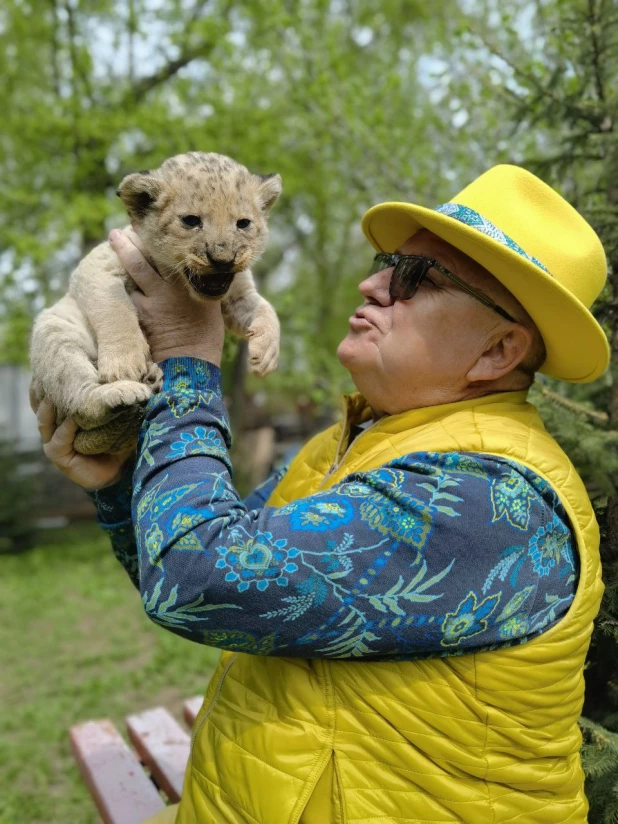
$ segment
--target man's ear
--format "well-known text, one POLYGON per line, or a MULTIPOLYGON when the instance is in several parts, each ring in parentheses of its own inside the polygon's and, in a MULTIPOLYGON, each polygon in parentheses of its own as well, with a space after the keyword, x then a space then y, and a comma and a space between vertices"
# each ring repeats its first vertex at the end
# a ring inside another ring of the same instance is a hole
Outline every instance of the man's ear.
POLYGON ((496 341, 495 337, 492 343, 481 355, 465 376, 470 383, 496 380, 515 370, 530 351, 533 344, 533 331, 518 323, 512 325, 509 329, 504 331, 496 341))
POLYGON ((257 192, 260 203, 263 211, 268 212, 277 200, 282 191, 282 181, 280 175, 274 173, 266 175, 255 175, 260 181, 257 192))
POLYGON ((154 204, 161 192, 161 182, 149 170, 127 175, 121 182, 117 194, 123 202, 132 221, 141 221, 150 208, 154 204))

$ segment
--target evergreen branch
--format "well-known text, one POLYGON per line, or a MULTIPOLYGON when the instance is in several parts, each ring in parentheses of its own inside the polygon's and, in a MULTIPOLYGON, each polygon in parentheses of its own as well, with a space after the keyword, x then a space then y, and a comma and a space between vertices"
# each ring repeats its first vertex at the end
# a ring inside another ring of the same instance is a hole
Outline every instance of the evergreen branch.
POLYGON ((589 417, 601 423, 607 424, 609 416, 605 413, 589 409, 582 405, 544 387, 540 384, 538 388, 542 395, 549 400, 558 404, 568 409, 573 412, 589 417))
POLYGON ((584 735, 584 746, 582 752, 582 756, 587 776, 592 777, 604 776, 616 770, 618 759, 618 734, 612 732, 600 725, 582 716, 578 721, 584 735))

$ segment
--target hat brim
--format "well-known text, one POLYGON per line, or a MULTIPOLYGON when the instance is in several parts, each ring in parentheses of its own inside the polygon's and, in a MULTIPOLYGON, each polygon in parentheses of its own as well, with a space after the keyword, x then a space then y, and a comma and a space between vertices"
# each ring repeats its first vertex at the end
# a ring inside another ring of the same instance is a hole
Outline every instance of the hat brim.
POLYGON ((393 202, 380 204, 368 210, 362 218, 362 230, 377 251, 393 252, 421 228, 427 229, 467 255, 489 271, 519 300, 537 326, 546 346, 547 357, 540 371, 551 376, 573 382, 591 382, 603 375, 609 363, 610 352, 606 334, 588 309, 561 284, 535 264, 513 250, 475 228, 433 210, 411 204, 393 202))

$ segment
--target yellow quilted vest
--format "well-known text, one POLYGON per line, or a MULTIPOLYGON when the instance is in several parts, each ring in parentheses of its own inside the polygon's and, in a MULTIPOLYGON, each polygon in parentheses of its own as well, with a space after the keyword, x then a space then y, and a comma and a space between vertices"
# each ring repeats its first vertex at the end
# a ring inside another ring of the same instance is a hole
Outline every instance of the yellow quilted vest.
POLYGON ((598 552, 598 529, 586 491, 568 458, 546 431, 535 408, 527 402, 523 391, 390 415, 375 422, 346 449, 351 423, 370 419, 370 409, 359 393, 345 396, 345 419, 312 439, 296 457, 268 503, 278 506, 339 482, 349 473, 373 469, 401 455, 415 451, 476 452, 505 457, 527 466, 549 482, 559 496, 571 520, 579 549, 581 572, 577 594, 567 615, 553 628, 525 644, 481 653, 398 663, 364 663, 360 660, 303 660, 225 652, 208 688, 196 725, 176 824, 220 823, 279 824, 462 822, 469 824, 583 824, 588 816, 579 751, 581 740, 577 722, 584 694, 583 666, 603 589, 598 552))

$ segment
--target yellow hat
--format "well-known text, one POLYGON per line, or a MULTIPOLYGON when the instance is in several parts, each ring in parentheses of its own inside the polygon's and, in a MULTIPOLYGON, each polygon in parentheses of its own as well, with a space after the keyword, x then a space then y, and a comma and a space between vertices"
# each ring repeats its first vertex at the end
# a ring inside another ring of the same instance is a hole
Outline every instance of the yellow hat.
POLYGON ((361 220, 364 233, 378 251, 393 252, 421 228, 426 228, 482 265, 518 299, 536 324, 545 342, 548 356, 540 371, 552 376, 574 382, 590 382, 601 376, 609 364, 609 345, 605 334, 589 310, 607 280, 607 264, 602 244, 593 229, 573 207, 554 190, 528 171, 513 165, 498 165, 484 173, 447 203, 432 209, 406 203, 382 203, 368 210, 361 220))

